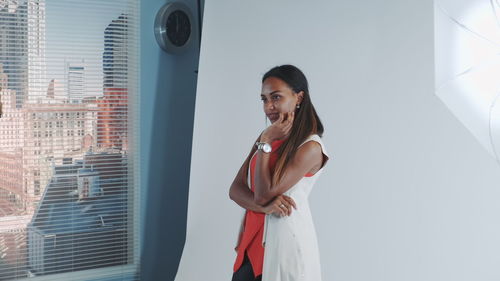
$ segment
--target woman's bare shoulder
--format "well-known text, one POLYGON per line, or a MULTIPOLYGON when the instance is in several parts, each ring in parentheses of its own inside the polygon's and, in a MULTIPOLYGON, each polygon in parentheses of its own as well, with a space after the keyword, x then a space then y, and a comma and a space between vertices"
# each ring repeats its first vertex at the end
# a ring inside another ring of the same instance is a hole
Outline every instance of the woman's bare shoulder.
POLYGON ((296 154, 297 160, 302 161, 306 161, 312 158, 316 159, 322 155, 322 149, 321 144, 320 144, 316 141, 307 141, 307 142, 300 146, 298 149, 296 154))

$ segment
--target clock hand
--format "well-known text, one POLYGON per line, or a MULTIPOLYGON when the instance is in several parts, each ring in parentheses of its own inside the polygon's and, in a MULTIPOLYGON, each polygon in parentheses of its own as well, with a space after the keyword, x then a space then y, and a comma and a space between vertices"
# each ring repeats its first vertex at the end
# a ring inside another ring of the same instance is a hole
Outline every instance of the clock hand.
POLYGON ((176 15, 176 33, 178 33, 179 27, 179 17, 180 16, 176 15))

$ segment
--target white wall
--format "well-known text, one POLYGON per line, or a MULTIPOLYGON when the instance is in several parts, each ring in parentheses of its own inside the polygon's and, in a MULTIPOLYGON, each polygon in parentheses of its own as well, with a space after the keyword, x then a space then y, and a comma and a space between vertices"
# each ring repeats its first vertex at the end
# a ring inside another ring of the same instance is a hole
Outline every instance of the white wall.
POLYGON ((229 186, 258 134, 264 127, 264 116, 259 98, 261 77, 270 67, 290 62, 301 68, 309 79, 312 99, 325 126, 324 140, 333 158, 315 187, 310 199, 320 246, 324 280, 346 281, 459 280, 498 280, 500 259, 500 203, 500 168, 468 131, 447 109, 434 94, 433 51, 433 3, 429 0, 300 1, 296 0, 259 0, 249 1, 220 0, 207 2, 205 8, 200 67, 197 95, 186 244, 176 281, 230 280, 235 254, 233 249, 242 210, 228 198, 229 186))

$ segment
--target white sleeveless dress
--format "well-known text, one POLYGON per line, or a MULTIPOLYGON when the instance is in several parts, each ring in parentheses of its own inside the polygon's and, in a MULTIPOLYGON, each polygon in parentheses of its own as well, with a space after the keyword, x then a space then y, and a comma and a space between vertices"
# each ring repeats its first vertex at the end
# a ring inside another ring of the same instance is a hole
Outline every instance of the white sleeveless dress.
MULTIPOLYGON (((312 189, 314 184, 324 169, 324 166, 311 177, 304 177, 292 187, 283 194, 293 198, 297 206, 297 210, 293 210, 291 216, 279 217, 272 215, 265 215, 264 232, 262 243, 264 247, 264 260, 262 277, 262 281, 321 281, 321 270, 319 252, 316 234, 308 202, 308 197, 312 189)), ((317 134, 313 134, 306 139, 301 145, 309 141, 315 141, 319 143, 326 158, 324 164, 329 158, 321 138, 317 134)))

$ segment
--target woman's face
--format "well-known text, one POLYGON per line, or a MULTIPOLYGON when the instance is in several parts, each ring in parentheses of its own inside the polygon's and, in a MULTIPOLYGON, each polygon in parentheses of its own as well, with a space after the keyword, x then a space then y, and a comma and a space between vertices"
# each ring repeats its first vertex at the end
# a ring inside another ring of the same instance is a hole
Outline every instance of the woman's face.
POLYGON ((295 111, 297 105, 301 103, 303 96, 303 92, 296 93, 282 80, 278 78, 273 77, 269 77, 263 82, 262 86, 261 97, 263 104, 263 108, 266 115, 272 123, 279 119, 279 113, 283 113, 295 111))

